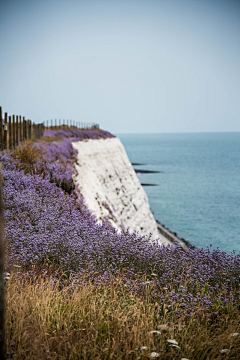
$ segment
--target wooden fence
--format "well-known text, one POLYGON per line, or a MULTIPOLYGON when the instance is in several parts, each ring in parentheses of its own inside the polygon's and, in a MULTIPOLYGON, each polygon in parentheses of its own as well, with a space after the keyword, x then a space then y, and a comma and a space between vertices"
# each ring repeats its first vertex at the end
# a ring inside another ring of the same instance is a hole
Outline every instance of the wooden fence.
POLYGON ((99 124, 68 120, 48 120, 43 123, 36 124, 30 120, 22 116, 16 115, 9 115, 6 111, 3 118, 2 107, 0 107, 0 151, 7 149, 14 149, 22 142, 33 137, 37 139, 42 138, 44 130, 57 130, 62 129, 77 128, 86 130, 95 129, 99 129, 99 124))
POLYGON ((56 119, 54 120, 47 120, 44 122, 44 126, 45 130, 48 129, 54 130, 71 128, 75 128, 82 129, 86 130, 99 129, 99 124, 93 123, 89 123, 71 120, 60 119, 56 119))
POLYGON ((15 149, 21 142, 34 137, 38 139, 43 135, 44 127, 44 123, 36 124, 31 121, 32 120, 24 119, 26 118, 21 116, 9 115, 6 111, 3 118, 2 107, 0 107, 0 150, 10 149, 15 149))

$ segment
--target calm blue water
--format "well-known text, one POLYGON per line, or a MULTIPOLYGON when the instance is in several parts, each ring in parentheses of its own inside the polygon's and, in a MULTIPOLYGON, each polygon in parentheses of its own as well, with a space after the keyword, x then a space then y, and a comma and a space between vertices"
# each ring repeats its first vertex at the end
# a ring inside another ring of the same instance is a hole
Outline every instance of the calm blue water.
POLYGON ((122 134, 118 135, 124 145, 131 162, 146 164, 141 166, 133 166, 137 169, 162 171, 158 174, 139 174, 140 183, 150 183, 160 185, 144 187, 149 199, 150 205, 156 219, 170 229, 196 246, 205 248, 213 243, 213 248, 219 248, 228 252, 234 250, 238 253, 240 249, 240 133, 200 133, 196 134, 144 134, 130 135, 122 134))

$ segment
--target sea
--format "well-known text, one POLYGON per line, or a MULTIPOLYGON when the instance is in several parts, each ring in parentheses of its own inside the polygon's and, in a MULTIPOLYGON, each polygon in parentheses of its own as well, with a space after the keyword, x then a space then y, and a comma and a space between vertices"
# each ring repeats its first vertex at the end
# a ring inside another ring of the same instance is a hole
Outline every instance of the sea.
POLYGON ((229 253, 240 254, 240 132, 233 133, 215 133, 145 134, 117 134, 123 144, 130 160, 138 175, 140 181, 143 185, 155 218, 172 231, 177 233, 178 237, 183 238, 198 248, 204 248, 211 247, 211 250, 218 248, 229 253), (156 171, 155 173, 138 173, 139 170, 156 171))

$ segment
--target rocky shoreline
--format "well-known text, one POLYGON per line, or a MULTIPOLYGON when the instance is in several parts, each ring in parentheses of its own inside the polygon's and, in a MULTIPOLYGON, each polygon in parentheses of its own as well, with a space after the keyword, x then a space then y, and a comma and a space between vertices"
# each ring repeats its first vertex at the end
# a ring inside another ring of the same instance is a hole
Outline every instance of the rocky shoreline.
POLYGON ((157 220, 156 221, 157 225, 160 233, 161 234, 173 243, 176 242, 180 244, 183 248, 187 250, 190 246, 196 248, 192 244, 183 238, 179 238, 176 232, 173 232, 167 228, 157 220))

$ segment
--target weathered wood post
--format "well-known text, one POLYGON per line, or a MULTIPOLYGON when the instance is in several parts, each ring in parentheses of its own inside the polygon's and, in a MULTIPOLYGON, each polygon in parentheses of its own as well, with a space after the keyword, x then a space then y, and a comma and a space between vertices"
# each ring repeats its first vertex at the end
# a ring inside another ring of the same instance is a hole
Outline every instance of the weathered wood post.
POLYGON ((14 150, 15 148, 15 115, 12 115, 13 118, 12 123, 12 146, 14 150))
POLYGON ((29 120, 26 120, 26 140, 29 139, 29 120))
POLYGON ((16 116, 16 146, 18 146, 19 142, 19 129, 18 116, 16 116))
POLYGON ((31 139, 32 136, 31 131, 31 120, 28 120, 28 139, 31 139))
POLYGON ((26 140, 25 139, 25 117, 23 117, 22 124, 22 141, 26 140))
POLYGON ((22 125, 21 116, 19 116, 19 126, 20 138, 20 142, 22 142, 22 134, 23 130, 22 129, 22 125))
POLYGON ((37 124, 37 127, 38 131, 37 129, 38 136, 38 140, 40 137, 40 124, 37 124))
POLYGON ((4 150, 3 149, 3 123, 2 119, 3 121, 2 116, 2 107, 0 107, 0 151, 4 150))
POLYGON ((9 116, 9 148, 11 151, 12 147, 12 127, 11 120, 11 116, 9 116))
POLYGON ((24 140, 28 139, 27 138, 27 121, 24 117, 24 122, 25 124, 24 129, 25 131, 24 136, 24 140))
POLYGON ((2 183, 1 164, 0 167, 0 359, 3 360, 6 358, 5 339, 5 308, 4 289, 4 254, 3 233, 3 214, 2 193, 2 183))
POLYGON ((24 116, 23 119, 23 141, 26 140, 26 121, 24 116))
POLYGON ((25 118, 25 135, 24 140, 27 140, 27 121, 25 118))
POLYGON ((9 114, 5 113, 5 117, 4 124, 5 122, 4 129, 3 144, 3 149, 7 149, 7 123, 8 115, 9 114))

